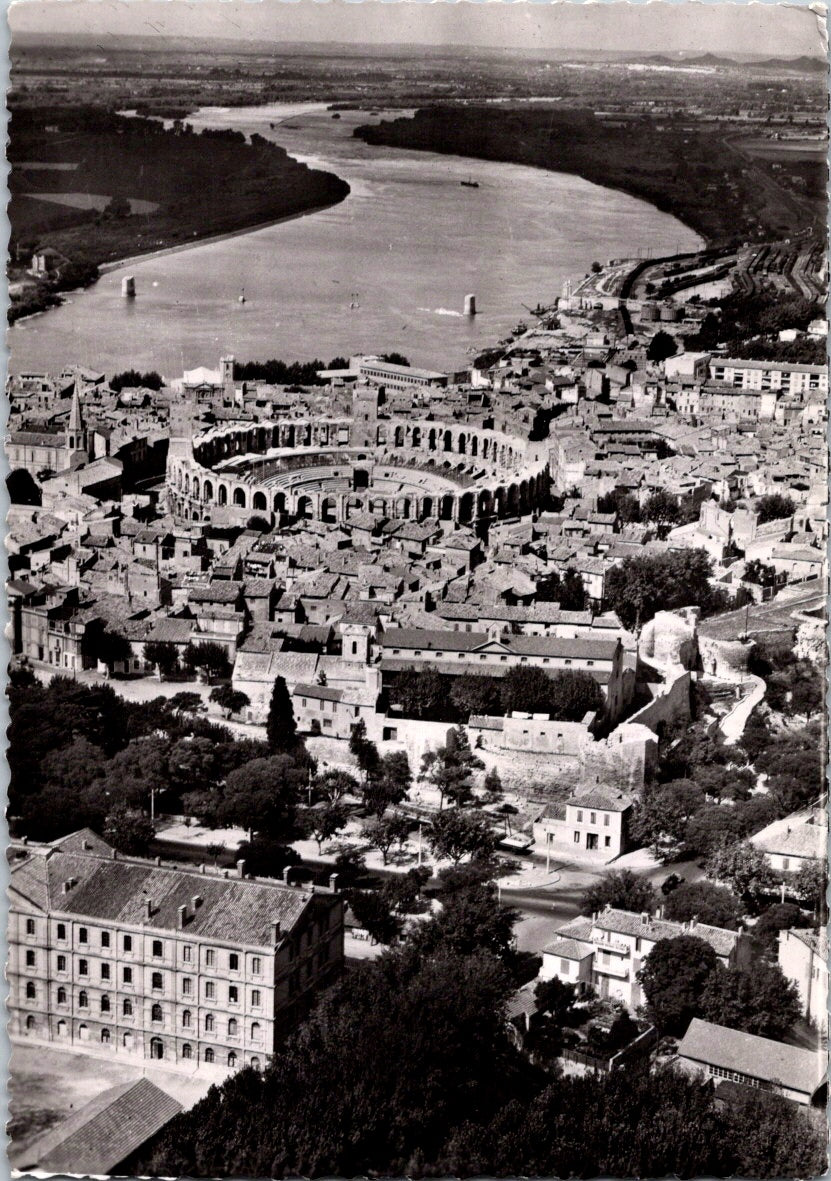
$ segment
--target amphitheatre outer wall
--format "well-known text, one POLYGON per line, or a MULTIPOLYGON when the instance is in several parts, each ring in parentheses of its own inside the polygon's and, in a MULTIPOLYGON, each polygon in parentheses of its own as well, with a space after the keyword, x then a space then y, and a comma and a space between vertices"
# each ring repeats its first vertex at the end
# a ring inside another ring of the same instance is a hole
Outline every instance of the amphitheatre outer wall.
POLYGON ((167 467, 168 507, 179 521, 215 520, 244 522, 253 512, 276 523, 307 518, 332 524, 344 523, 352 514, 363 512, 416 521, 434 518, 460 524, 521 515, 544 505, 550 482, 547 459, 525 440, 500 432, 464 424, 389 418, 363 422, 354 418, 318 419, 289 418, 262 423, 240 422, 218 426, 191 437, 189 430, 173 433, 167 467))

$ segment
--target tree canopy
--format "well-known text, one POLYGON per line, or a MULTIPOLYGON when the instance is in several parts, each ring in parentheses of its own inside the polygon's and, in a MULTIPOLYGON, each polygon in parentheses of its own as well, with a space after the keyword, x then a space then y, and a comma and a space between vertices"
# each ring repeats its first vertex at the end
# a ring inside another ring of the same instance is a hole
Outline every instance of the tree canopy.
POLYGON ((602 910, 607 906, 639 913, 646 912, 653 913, 657 904, 657 896, 650 882, 628 870, 622 870, 605 874, 584 892, 581 902, 581 913, 589 915, 602 910))

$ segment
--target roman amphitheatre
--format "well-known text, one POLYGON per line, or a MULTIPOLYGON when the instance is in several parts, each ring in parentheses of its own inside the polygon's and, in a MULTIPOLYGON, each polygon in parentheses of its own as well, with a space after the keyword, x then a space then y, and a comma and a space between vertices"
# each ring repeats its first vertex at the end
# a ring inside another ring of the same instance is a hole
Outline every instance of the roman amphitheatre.
POLYGON ((332 419, 293 417, 273 421, 225 423, 191 436, 185 431, 172 434, 167 473, 169 508, 179 520, 244 522, 253 513, 279 524, 311 519, 335 526, 362 514, 417 521, 435 519, 467 525, 531 512, 543 504, 550 484, 546 451, 516 436, 467 424, 378 416, 376 390, 356 391, 352 416, 332 419))

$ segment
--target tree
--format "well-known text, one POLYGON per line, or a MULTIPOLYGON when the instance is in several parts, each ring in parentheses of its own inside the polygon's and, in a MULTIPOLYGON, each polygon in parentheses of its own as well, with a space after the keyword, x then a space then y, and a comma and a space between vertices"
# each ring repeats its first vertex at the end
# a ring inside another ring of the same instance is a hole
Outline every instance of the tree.
POLYGON ((700 999, 706 984, 718 965, 716 953, 709 943, 692 935, 683 935, 673 939, 661 939, 655 945, 638 972, 638 978, 646 998, 650 1019, 662 1033, 677 1036, 683 1035, 690 1021, 699 1011, 700 999))
POLYGON ((550 1014, 560 1026, 566 1025, 573 1016, 577 1000, 576 985, 566 983, 556 977, 546 980, 541 980, 536 986, 534 995, 536 1008, 538 1012, 550 1014))
POLYGON ((388 353, 382 354, 380 359, 385 362, 405 367, 409 367, 410 363, 404 354, 394 351, 388 353))
POLYGON ((390 690, 390 700, 396 704, 404 716, 428 720, 445 720, 448 716, 448 694, 444 679, 434 669, 427 668, 417 671, 403 672, 396 676, 394 684, 390 690))
POLYGON ((215 785, 223 776, 221 762, 218 757, 221 753, 216 743, 208 738, 190 735, 172 744, 167 761, 168 770, 173 786, 179 791, 196 791, 215 785))
POLYGON ((706 982, 700 997, 699 1012, 703 1018, 716 1024, 779 1040, 783 1039, 801 1015, 801 1004, 796 986, 786 979, 779 966, 760 960, 748 971, 725 968, 719 963, 706 982))
POLYGON ((128 855, 145 856, 155 836, 155 826, 142 812, 122 804, 116 806, 108 814, 104 822, 103 835, 116 849, 128 855))
POLYGON ((274 681, 266 725, 266 732, 269 749, 275 754, 290 751, 296 746, 297 741, 296 732, 297 728, 291 699, 285 679, 279 675, 274 681))
POLYGON ((603 697, 601 689, 593 677, 586 672, 566 670, 550 676, 541 669, 530 666, 512 668, 502 680, 502 702, 504 714, 509 715, 515 711, 550 714, 555 720, 581 721, 587 713, 600 711, 603 707, 603 697))
POLYGON ((443 908, 434 916, 410 934, 410 941, 414 954, 421 956, 432 956, 444 950, 460 956, 474 956, 479 952, 486 951, 512 970, 515 963, 513 928, 519 912, 500 903, 495 885, 491 882, 477 882, 443 897, 443 908))
POLYGON ((375 817, 364 826, 364 835, 372 846, 380 851, 384 866, 388 865, 388 859, 390 850, 394 844, 407 838, 411 824, 405 817, 398 815, 375 817))
POLYGON ((647 350, 647 359, 654 363, 660 363, 675 355, 677 351, 677 345, 673 336, 662 329, 653 335, 647 350))
POLYGON ((318 853, 322 855, 322 844, 346 826, 348 819, 348 814, 344 808, 336 803, 315 806, 306 810, 303 819, 306 830, 316 840, 318 847, 318 853))
POLYGON ((26 469, 20 468, 11 472, 6 480, 8 496, 11 503, 32 506, 40 506, 42 502, 42 491, 33 476, 26 469))
POLYGON ((215 702, 224 712, 228 719, 232 714, 238 713, 250 705, 250 699, 246 693, 234 689, 231 683, 214 687, 209 696, 211 701, 215 702))
POLYGON ((790 880, 789 885, 791 892, 813 911, 815 919, 823 924, 827 921, 827 900, 828 878, 825 862, 823 858, 805 862, 790 880))
POLYGON ((472 859, 486 859, 493 854, 496 846, 496 837, 490 825, 485 818, 474 813, 465 812, 456 806, 440 812, 434 819, 427 832, 428 842, 435 856, 440 859, 450 859, 455 866, 466 856, 472 859))
POLYGON ((638 631, 659 610, 671 610, 694 604, 701 606, 703 615, 713 614, 727 605, 725 591, 713 589, 709 581, 713 571, 712 560, 704 549, 686 549, 675 552, 632 556, 610 569, 606 579, 606 601, 609 608, 617 613, 625 627, 638 631))
POLYGON ((346 893, 346 898, 358 923, 376 943, 392 944, 399 938, 403 925, 401 919, 393 913, 389 902, 377 891, 351 890, 346 893))
POLYGON ((473 771, 483 766, 481 760, 473 754, 465 731, 457 727, 450 731, 445 745, 434 750, 428 750, 422 758, 421 777, 438 790, 440 798, 440 809, 444 807, 445 798, 460 805, 471 798, 471 780, 473 771))
POLYGON ((168 676, 175 672, 178 667, 179 660, 177 647, 172 643, 161 641, 151 641, 144 644, 143 655, 146 663, 157 668, 161 677, 168 676))
POLYGON ((650 496, 646 501, 643 508, 644 519, 652 522, 658 527, 659 535, 664 536, 670 527, 679 522, 681 515, 678 497, 664 490, 659 490, 650 496))
POLYGON ((635 840, 649 847, 655 855, 667 859, 672 859, 680 855, 686 848, 689 823, 692 817, 704 807, 706 802, 704 792, 691 780, 682 779, 663 784, 646 784, 632 822, 632 835, 635 840))
POLYGON ((664 908, 665 918, 681 922, 688 922, 694 918, 704 924, 726 929, 736 930, 742 917, 741 907, 733 894, 723 887, 716 886, 706 881, 683 883, 666 897, 664 908))
POLYGON ((364 720, 360 719, 353 727, 350 735, 349 746, 350 751, 356 759, 359 768, 366 780, 378 770, 380 758, 376 744, 368 739, 364 720))
POLYGON ((219 858, 225 850, 226 846, 223 842, 212 842, 206 845, 205 850, 209 857, 211 857, 214 867, 216 867, 219 858))
POLYGON ((767 953, 776 956, 777 952, 779 931, 797 928, 804 928, 811 925, 808 918, 798 906, 792 903, 775 903, 763 911, 752 930, 753 937, 760 943, 767 953))
POLYGON ((707 860, 706 872, 709 877, 727 884, 750 907, 756 907, 761 897, 772 889, 775 883, 774 876, 764 854, 747 842, 739 842, 716 848, 707 860))
POLYGON ((471 716, 487 716, 501 713, 501 699, 499 682, 495 678, 474 676, 469 674, 452 678, 450 698, 454 707, 465 721, 469 721, 471 716))
POLYGON ((173 695, 169 700, 169 708, 175 713, 182 715, 194 715, 204 711, 205 707, 202 699, 199 693, 188 691, 182 691, 173 695))
POLYGON ((630 870, 622 870, 606 874, 584 892, 581 901, 581 913, 589 915, 603 910, 608 905, 614 908, 641 913, 645 912, 652 913, 657 905, 657 897, 651 883, 645 879, 639 877, 630 870))
POLYGON ((487 803, 497 803, 502 799, 504 792, 502 782, 496 767, 491 767, 485 775, 483 786, 484 792, 483 800, 487 803))
POLYGON ((143 373, 132 369, 114 375, 109 381, 110 389, 117 393, 126 388, 134 389, 143 388, 154 390, 161 390, 164 383, 162 378, 155 370, 143 373))
POLYGON ((106 666, 109 675, 112 675, 115 664, 128 664, 132 658, 132 644, 123 634, 106 628, 87 633, 87 647, 94 659, 106 666))
POLYGON ((785 519, 794 515, 795 505, 791 497, 777 493, 773 493, 761 497, 755 504, 757 520, 759 524, 764 524, 774 520, 785 519))
POLYGON ((409 869, 406 874, 394 874, 384 883, 381 891, 384 898, 396 913, 403 914, 420 912, 426 909, 421 897, 424 887, 432 875, 432 869, 427 866, 420 866, 409 869))
POLYGON ((202 670, 206 676, 226 676, 229 671, 228 653, 222 645, 212 641, 202 641, 195 644, 190 643, 186 646, 183 656, 184 665, 191 671, 202 670))
POLYGON ((258 831, 274 839, 285 841, 292 838, 296 829, 297 809, 301 793, 307 785, 307 771, 284 753, 265 758, 254 759, 230 773, 216 811, 217 822, 238 825, 251 832, 258 831))
MULTIPOLYGON (((388 808, 399 804, 407 797, 412 778, 406 752, 392 752, 379 759, 373 767, 373 757, 377 758, 377 749, 374 744, 368 744, 374 753, 369 759, 369 766, 363 789, 363 799, 368 810, 380 818, 388 808)), ((367 754, 366 747, 362 753, 367 754)))
POLYGON ((255 514, 250 517, 246 524, 246 529, 264 534, 271 532, 272 526, 270 521, 261 515, 255 514))
POLYGON ((321 795, 329 802, 333 804, 338 803, 346 795, 358 796, 360 788, 357 780, 349 773, 336 769, 330 769, 315 778, 312 785, 314 792, 321 795))
POLYGON ((633 495, 620 489, 613 489, 612 491, 598 498, 598 512, 604 514, 615 513, 622 524, 641 522, 641 509, 638 499, 633 495))

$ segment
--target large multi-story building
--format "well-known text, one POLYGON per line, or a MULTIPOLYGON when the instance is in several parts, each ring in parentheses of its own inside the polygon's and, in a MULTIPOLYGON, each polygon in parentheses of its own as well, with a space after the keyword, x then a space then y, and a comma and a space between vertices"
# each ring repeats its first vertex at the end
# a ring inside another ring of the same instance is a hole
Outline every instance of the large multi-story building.
POLYGON ((778 938, 778 963, 785 976, 797 986, 804 1015, 819 1031, 823 1037, 827 1037, 828 1025, 828 941, 826 930, 792 928, 780 931, 778 938))
POLYGON ((343 966, 343 902, 335 890, 300 888, 283 882, 245 877, 245 862, 239 862, 235 876, 123 857, 88 829, 47 845, 15 845, 12 851, 8 936, 9 1034, 81 1048, 99 1047, 120 1055, 226 1068, 263 1065, 288 1031, 307 1013, 317 993, 338 978, 343 966))
POLYGON ((714 381, 737 388, 761 390, 770 389, 793 395, 807 395, 814 392, 828 394, 828 371, 826 366, 792 363, 713 357, 710 363, 710 374, 714 381))

